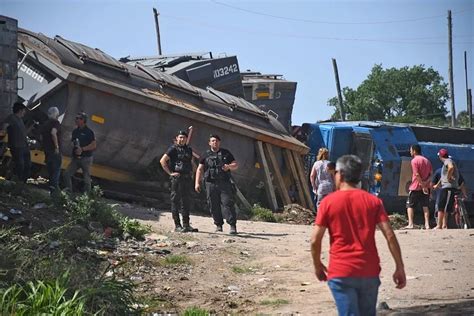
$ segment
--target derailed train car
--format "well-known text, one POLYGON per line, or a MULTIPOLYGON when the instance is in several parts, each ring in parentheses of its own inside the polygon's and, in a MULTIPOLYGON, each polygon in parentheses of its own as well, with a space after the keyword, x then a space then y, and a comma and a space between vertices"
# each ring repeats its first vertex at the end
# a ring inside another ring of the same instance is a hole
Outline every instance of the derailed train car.
MULTIPOLYGON (((308 148, 290 135, 276 119, 245 100, 213 89, 200 89, 176 77, 145 67, 138 63, 133 66, 120 62, 103 52, 57 36, 53 39, 44 35, 20 29, 18 33, 18 59, 23 61, 18 74, 21 84, 18 94, 30 110, 26 121, 45 121, 45 113, 50 106, 59 107, 62 132, 63 154, 68 155, 71 151, 70 134, 74 128, 74 118, 77 112, 84 111, 90 115, 89 124, 95 133, 98 144, 94 157, 93 176, 114 181, 135 182, 152 163, 156 157, 160 157, 171 143, 176 131, 191 126, 195 127, 191 146, 199 153, 208 148, 207 141, 210 133, 219 133, 223 140, 223 145, 234 153, 240 165, 234 176, 243 193, 251 196, 262 188, 263 170, 259 167, 255 142, 260 141, 271 145, 281 169, 285 169, 282 156, 285 149, 301 155, 308 152, 308 148)), ((41 151, 35 151, 32 158, 35 163, 43 163, 41 151)), ((165 183, 167 178, 157 179, 165 183)), ((250 200, 260 200, 256 197, 250 200)))
POLYGON ((310 124, 304 124, 299 131, 299 138, 310 147, 310 152, 306 157, 307 166, 311 166, 320 147, 328 147, 330 154, 330 159, 334 161, 341 156, 347 154, 355 154, 362 158, 364 172, 361 184, 362 188, 380 197, 389 212, 404 212, 405 204, 412 175, 409 149, 412 144, 419 144, 422 150, 422 154, 431 161, 434 171, 443 165, 437 156, 438 149, 445 148, 453 158, 464 178, 469 194, 466 204, 471 214, 474 215, 474 130, 470 129, 450 128, 440 128, 416 125, 390 123, 386 122, 333 122, 310 124))

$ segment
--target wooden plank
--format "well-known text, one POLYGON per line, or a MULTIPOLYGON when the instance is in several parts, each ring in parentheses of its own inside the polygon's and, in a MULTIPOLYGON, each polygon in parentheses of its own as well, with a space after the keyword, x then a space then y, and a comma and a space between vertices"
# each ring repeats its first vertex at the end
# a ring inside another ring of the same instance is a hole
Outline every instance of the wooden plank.
POLYGON ((264 172, 264 179, 265 189, 269 204, 273 211, 277 210, 278 206, 272 181, 271 179, 270 172, 264 152, 262 143, 261 141, 257 141, 256 143, 257 147, 257 151, 258 157, 260 161, 262 164, 264 172))
POLYGON ((244 207, 246 212, 250 213, 252 209, 252 207, 251 205, 245 197, 237 186, 235 186, 236 192, 235 196, 243 207, 244 207))
POLYGON ((291 200, 289 196, 288 191, 285 184, 279 167, 275 156, 273 150, 272 145, 268 143, 264 143, 264 149, 266 150, 267 156, 271 166, 274 175, 277 183, 277 187, 280 197, 281 197, 284 204, 285 205, 291 204, 291 200))
POLYGON ((307 182, 308 177, 305 174, 304 170, 302 157, 296 152, 292 151, 292 152, 296 166, 297 171, 302 184, 303 191, 307 202, 308 206, 309 209, 314 210, 314 204, 311 198, 311 195, 309 190, 308 181, 307 182))
POLYGON ((290 150, 286 149, 283 149, 284 153, 285 161, 286 165, 290 168, 290 173, 297 187, 298 195, 299 199, 298 200, 301 206, 308 208, 301 183, 299 179, 294 160, 290 150))

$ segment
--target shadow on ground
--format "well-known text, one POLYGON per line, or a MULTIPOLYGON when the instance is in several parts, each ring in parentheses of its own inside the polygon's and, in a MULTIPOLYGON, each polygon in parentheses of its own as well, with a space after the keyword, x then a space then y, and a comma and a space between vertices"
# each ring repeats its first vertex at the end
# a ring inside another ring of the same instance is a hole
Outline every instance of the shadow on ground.
POLYGON ((456 303, 449 303, 433 304, 417 306, 410 307, 397 309, 393 309, 381 311, 378 311, 377 315, 399 316, 406 315, 426 315, 435 316, 468 315, 474 315, 474 299, 456 303))

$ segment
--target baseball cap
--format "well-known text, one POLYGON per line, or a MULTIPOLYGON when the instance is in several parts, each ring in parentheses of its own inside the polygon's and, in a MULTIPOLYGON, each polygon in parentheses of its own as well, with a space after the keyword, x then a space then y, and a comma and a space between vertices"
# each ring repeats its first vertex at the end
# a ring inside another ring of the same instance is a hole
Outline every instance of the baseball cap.
POLYGON ((447 149, 442 148, 442 150, 441 148, 438 152, 438 156, 444 158, 448 158, 449 154, 447 150, 447 149))
POLYGON ((186 136, 187 138, 188 136, 188 135, 186 131, 182 130, 180 130, 179 132, 178 130, 177 136, 182 135, 186 136))
POLYGON ((80 112, 76 114, 76 118, 79 118, 85 120, 83 121, 87 121, 88 115, 84 112, 80 112))

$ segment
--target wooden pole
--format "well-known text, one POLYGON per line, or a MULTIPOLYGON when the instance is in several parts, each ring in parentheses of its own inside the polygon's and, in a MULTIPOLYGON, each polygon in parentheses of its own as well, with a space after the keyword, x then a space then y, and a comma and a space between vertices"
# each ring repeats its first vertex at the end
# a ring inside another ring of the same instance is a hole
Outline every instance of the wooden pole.
POLYGON ((307 182, 308 177, 305 174, 304 170, 302 156, 295 152, 292 152, 296 167, 299 179, 300 179, 303 192, 306 199, 306 202, 309 209, 314 210, 314 204, 311 198, 311 195, 309 190, 308 181, 307 182))
POLYGON ((450 96, 451 106, 451 126, 454 127, 456 126, 456 113, 455 106, 454 91, 453 70, 453 66, 452 45, 452 25, 451 10, 448 10, 448 30, 449 62, 449 71, 448 69, 449 75, 450 96))
POLYGON ((340 86, 337 63, 335 58, 332 58, 333 67, 335 76, 337 92, 338 96, 339 109, 340 111, 341 121, 345 121, 345 114, 343 104, 342 94, 340 86))
POLYGON ((472 118, 473 114, 472 111, 472 90, 470 89, 468 89, 468 107, 469 123, 469 127, 472 128, 473 126, 472 118))
POLYGON ((153 8, 155 23, 157 36, 158 52, 159 55, 162 55, 161 42, 160 34, 159 23, 158 19, 159 13, 156 8, 153 8))
POLYGON ((264 152, 263 147, 263 145, 261 141, 257 141, 257 153, 259 157, 260 162, 261 161, 264 172, 264 179, 265 189, 269 204, 273 211, 276 211, 278 208, 278 206, 272 181, 271 178, 270 172, 264 152))
POLYGON ((285 162, 288 167, 289 167, 290 173, 295 183, 297 188, 299 201, 301 206, 308 208, 306 204, 305 196, 303 190, 303 188, 299 179, 297 171, 295 164, 295 162, 292 156, 291 151, 287 149, 283 149, 284 153, 285 162))
POLYGON ((468 52, 464 51, 464 56, 465 76, 466 94, 466 98, 467 112, 469 120, 469 127, 472 127, 472 108, 470 102, 470 90, 468 84, 468 74, 467 57, 467 53, 468 52))
POLYGON ((267 156, 270 163, 271 168, 277 184, 276 187, 284 205, 286 205, 291 204, 291 200, 290 198, 287 190, 278 164, 271 145, 267 143, 264 143, 264 148, 266 151, 267 156))

